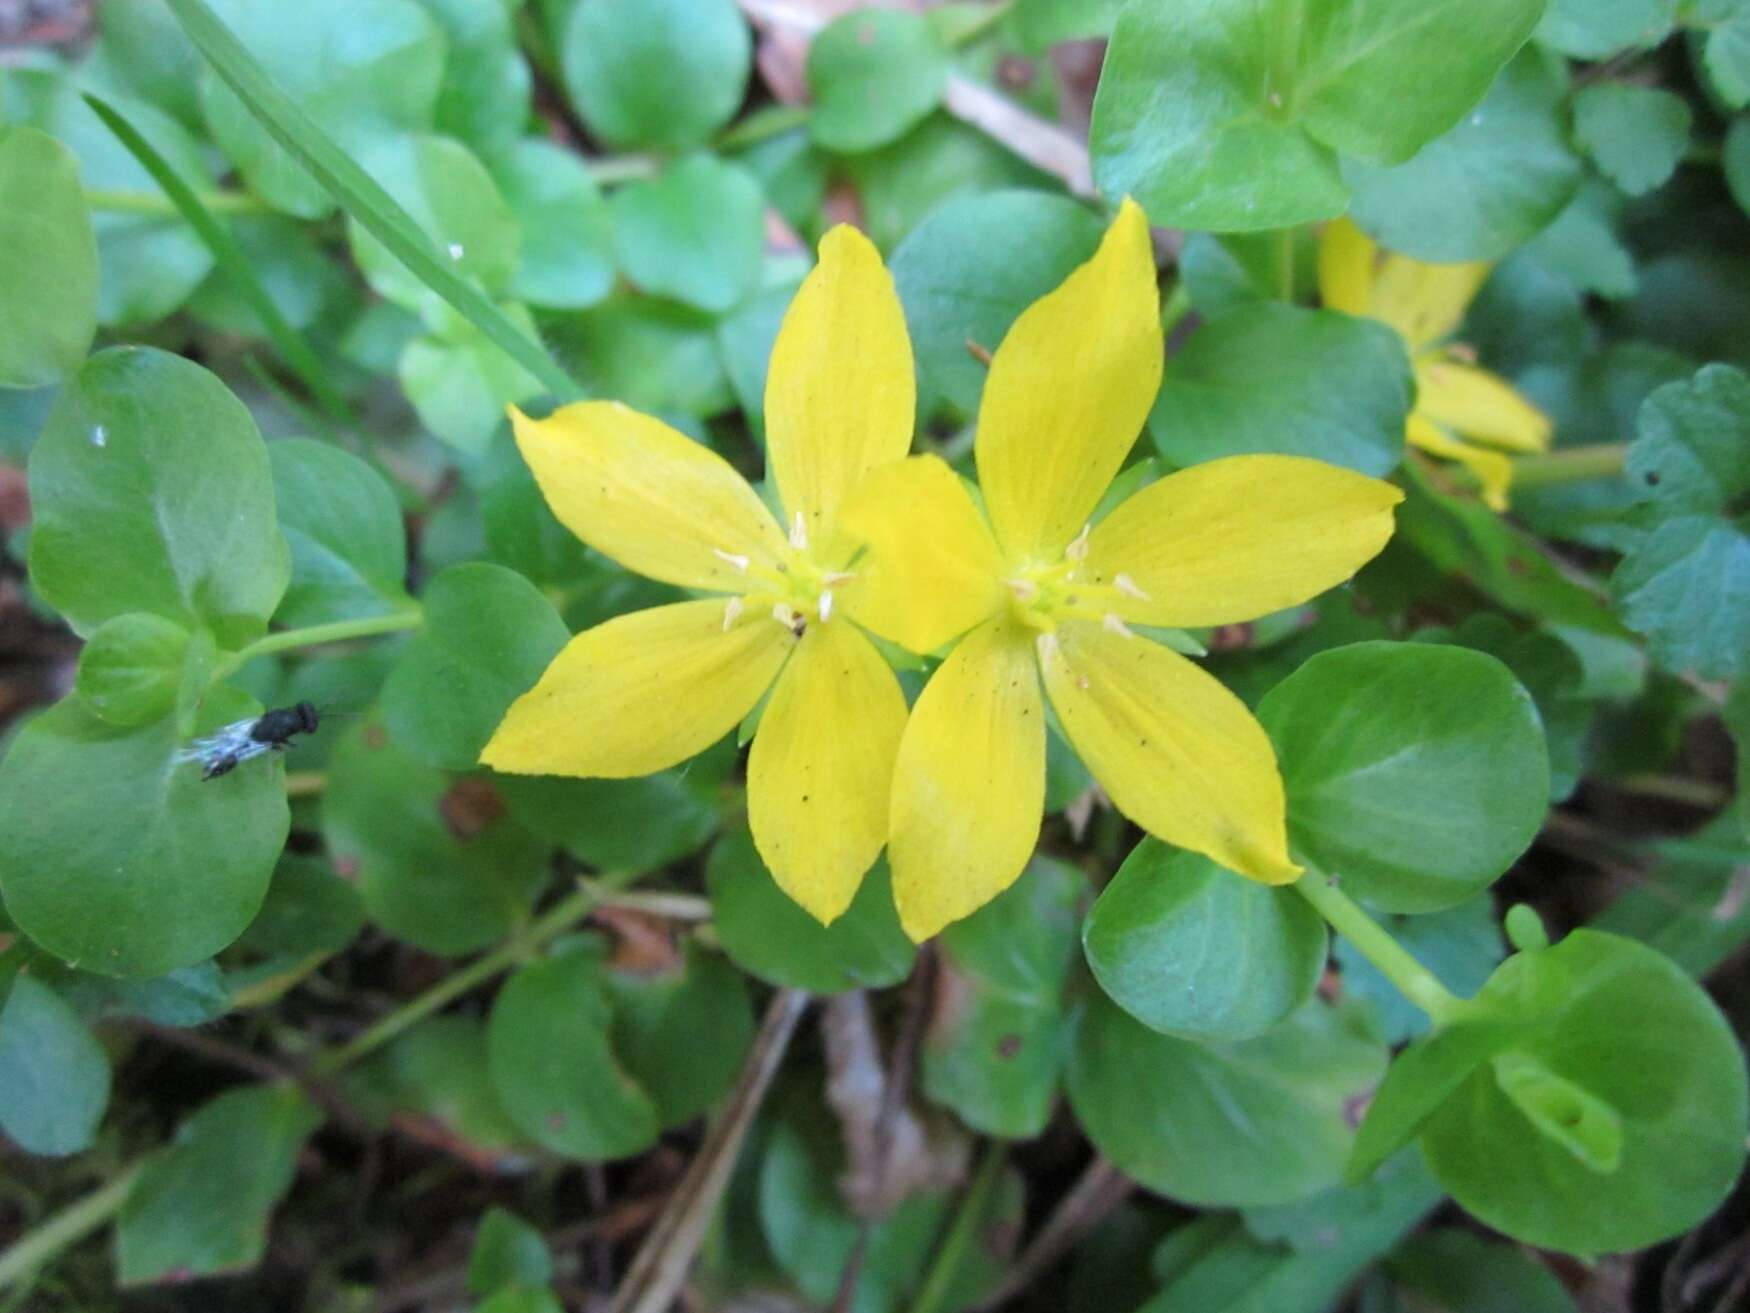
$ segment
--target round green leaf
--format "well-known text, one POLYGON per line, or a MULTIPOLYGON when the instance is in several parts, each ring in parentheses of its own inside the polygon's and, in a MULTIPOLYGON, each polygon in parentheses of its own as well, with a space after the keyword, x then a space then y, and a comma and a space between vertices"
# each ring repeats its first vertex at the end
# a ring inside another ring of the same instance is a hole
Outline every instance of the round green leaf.
POLYGON ((526 1161, 530 1142, 511 1122, 493 1087, 488 1070, 487 1026, 479 1017, 451 1013, 424 1020, 366 1062, 344 1074, 347 1094, 385 1119, 395 1111, 407 1111, 436 1120, 472 1148, 489 1156, 526 1161))
POLYGON ((33 128, 22 126, 0 130, 0 305, 8 308, 0 318, 0 387, 38 388, 77 370, 95 334, 98 281, 97 248, 75 158, 65 146, 33 128))
POLYGON ((520 262, 508 290, 519 299, 533 305, 561 309, 582 309, 602 301, 611 291, 615 275, 611 211, 592 174, 574 153, 532 137, 488 158, 487 164, 522 231, 520 262))
POLYGON ((778 1113, 758 1169, 757 1204, 761 1230, 774 1258, 808 1299, 820 1307, 832 1302, 846 1264, 855 1250, 862 1250, 861 1273, 851 1313, 898 1313, 907 1294, 915 1289, 944 1220, 947 1198, 939 1192, 909 1194, 884 1216, 866 1223, 849 1209, 837 1184, 846 1170, 841 1129, 813 1092, 794 1084, 779 1088, 771 1103, 778 1113))
POLYGON ((727 380, 710 317, 687 307, 645 296, 619 295, 563 321, 548 321, 548 336, 579 359, 581 379, 592 395, 612 396, 645 413, 675 413, 697 417, 715 416, 733 407, 735 398, 727 380))
MULTIPOLYGON (((312 0, 293 6, 256 3, 252 0, 213 0, 213 9, 276 84, 292 96, 320 130, 355 157, 402 135, 431 129, 444 71, 445 37, 437 23, 413 0, 312 0)), ((277 208, 303 218, 321 218, 335 207, 332 197, 270 134, 211 68, 202 86, 203 105, 213 136, 253 189, 277 208)))
POLYGON ((1310 999, 1326 962, 1326 933, 1319 915, 1291 890, 1271 888, 1231 873, 1205 857, 1146 838, 1132 852, 1092 908, 1082 932, 1088 964, 1105 992, 1131 1015, 1156 1031, 1192 1039, 1239 1041, 1264 1033, 1310 999))
POLYGON ((125 612, 148 611, 193 629, 204 623, 225 646, 241 645, 261 633, 287 585, 288 549, 277 528, 267 455, 251 415, 219 380, 198 365, 157 349, 126 347, 107 350, 91 358, 62 393, 29 462, 34 521, 30 543, 31 573, 36 589, 82 633, 125 612))
POLYGON ((918 366, 920 414, 929 419, 945 406, 962 419, 976 414, 987 370, 968 350, 968 341, 994 351, 1024 308, 1051 290, 1096 250, 1102 230, 1098 218, 1083 206, 1063 196, 1007 189, 953 198, 930 212, 894 251, 890 266, 904 308, 918 366))
POLYGON ((1575 1313, 1576 1303, 1550 1267, 1520 1247, 1490 1241, 1457 1229, 1440 1229, 1412 1235, 1392 1253, 1385 1265, 1395 1283, 1421 1306, 1444 1313, 1507 1313, 1575 1313))
POLYGON ((1272 74, 1276 9, 1269 0, 1190 0, 1170 5, 1129 2, 1120 13, 1109 44, 1093 109, 1090 143, 1095 179, 1106 196, 1132 195, 1158 224, 1227 231, 1288 227, 1341 214, 1349 199, 1333 151, 1293 124, 1272 74))
MULTIPOLYGON (((291 328, 309 330, 326 311, 351 302, 356 294, 353 274, 332 257, 312 226, 278 214, 227 215, 226 224, 263 291, 291 328)), ((188 311, 206 326, 245 338, 262 338, 270 336, 254 304, 240 291, 234 274, 216 268, 189 300, 188 311)))
MULTIPOLYGON (((517 223, 483 163, 460 142, 438 136, 402 136, 378 144, 365 159, 372 175, 450 259, 456 272, 477 279, 489 293, 504 290, 517 270, 519 239, 517 223)), ((389 300, 422 314, 430 323, 442 323, 454 314, 444 301, 355 220, 348 219, 348 234, 356 261, 372 287, 389 300)))
POLYGON ((551 604, 528 580, 502 567, 485 563, 468 563, 446 569, 429 583, 422 598, 426 621, 391 674, 383 692, 384 715, 400 748, 431 765, 456 770, 472 769, 510 704, 533 685, 570 637, 551 604))
POLYGON ((246 1270, 259 1263, 265 1251, 270 1215, 291 1185, 303 1143, 323 1120, 320 1110, 294 1085, 282 1084, 233 1088, 205 1105, 178 1128, 173 1145, 150 1161, 129 1191, 118 1222, 115 1241, 118 1278, 125 1286, 246 1270))
MULTIPOLYGON (((40 69, 8 69, 4 113, 16 123, 29 124, 55 137, 78 157, 80 182, 86 190, 144 196, 165 208, 148 214, 98 208, 90 219, 98 243, 97 322, 106 326, 146 323, 164 318, 183 304, 213 268, 214 257, 193 231, 170 207, 170 202, 149 173, 83 100, 72 77, 40 69)), ((213 189, 204 149, 179 122, 146 103, 118 97, 110 102, 190 187, 200 193, 213 189)))
POLYGON ((688 772, 669 771, 634 779, 583 779, 505 775, 495 779, 513 814, 533 832, 543 836, 592 867, 605 871, 655 871, 701 848, 717 827, 719 814, 714 799, 692 785, 688 772))
POLYGON ((547 847, 505 816, 503 803, 485 780, 453 782, 400 747, 378 719, 361 722, 333 748, 322 808, 322 829, 338 872, 357 882, 371 917, 390 933, 434 954, 462 954, 499 940, 526 915, 547 878, 547 847))
POLYGON ((950 198, 1003 188, 1030 187, 1043 190, 1058 187, 1058 182, 1024 162, 983 133, 944 112, 934 114, 901 139, 882 149, 842 158, 838 163, 855 187, 863 205, 863 218, 872 241, 884 251, 893 248, 934 208, 950 198))
POLYGON ((1740 583, 1750 575, 1750 530, 1741 511, 1750 486, 1750 385, 1742 372, 1725 365, 1709 365, 1690 380, 1663 385, 1642 404, 1627 461, 1630 480, 1649 505, 1652 532, 1633 544, 1611 578, 1611 589, 1624 623, 1647 636, 1654 656, 1670 670, 1694 670, 1707 677, 1732 678, 1750 665, 1750 593, 1740 583))
POLYGON ((1634 45, 1657 46, 1669 29, 1675 15, 1678 0, 1552 0, 1536 30, 1537 41, 1576 59, 1602 59, 1634 45))
POLYGON ((1479 997, 1479 1003, 1508 1016, 1530 1012, 1538 1025, 1506 1054, 1477 1068, 1431 1118, 1421 1142, 1433 1172, 1463 1206, 1487 1224, 1525 1243, 1579 1254, 1637 1249, 1694 1228, 1725 1198, 1744 1163, 1750 1108, 1743 1055, 1727 1023, 1703 990, 1666 958, 1641 944, 1595 931, 1577 930, 1555 947, 1517 955, 1502 966, 1479 997), (1510 1097, 1526 1063, 1544 1080, 1543 1091, 1510 1097), (1526 1113, 1550 1115, 1551 1121, 1542 1130, 1526 1113), (1590 1134, 1597 1122, 1609 1126, 1609 1134, 1590 1134))
POLYGON ((752 44, 749 30, 733 0, 579 0, 572 8, 560 42, 565 90, 592 133, 611 147, 681 150, 702 144, 732 117, 742 101, 751 64, 752 44))
POLYGON ((32 964, 31 971, 52 988, 80 1015, 90 1021, 112 1017, 139 1018, 164 1026, 187 1027, 203 1025, 227 1013, 232 1007, 232 993, 215 962, 207 960, 157 976, 134 979, 120 979, 71 968, 47 958, 32 964))
POLYGON ((844 152, 866 151, 896 140, 938 107, 951 65, 947 48, 923 15, 899 10, 869 8, 842 15, 819 32, 808 46, 806 74, 815 107, 808 126, 815 141, 828 149, 844 152))
POLYGON ((1074 963, 1076 930, 1087 893, 1087 879, 1077 867, 1036 855, 1016 883, 973 915, 947 928, 939 941, 942 975, 935 1012, 922 1055, 922 1084, 927 1095, 983 1134, 1026 1140, 1042 1132, 1054 1107, 1071 1026, 1063 995, 1074 963))
POLYGON ((1567 89, 1566 78, 1530 51, 1509 64, 1487 96, 1459 125, 1429 144, 1407 163, 1387 168, 1350 158, 1343 173, 1354 194, 1353 219, 1384 246, 1425 261, 1444 262, 1499 259, 1547 226, 1571 200, 1582 177, 1582 165, 1569 148, 1559 111, 1567 89))
POLYGON ((514 1123, 525 1134, 552 1151, 588 1161, 627 1157, 654 1143, 660 1127, 659 1112, 646 1092, 621 1068, 608 1038, 613 1019, 598 952, 588 942, 524 966, 505 983, 494 1003, 488 1024, 489 1068, 497 1095, 514 1123))
POLYGON ((1069 1096, 1081 1126, 1097 1148, 1123 1172, 1150 1189, 1196 1206, 1250 1206, 1289 1202, 1338 1181, 1353 1137, 1346 1114, 1352 1101, 1372 1087, 1385 1067, 1384 1049, 1347 1031, 1330 1008, 1314 1003, 1259 1038, 1231 1044, 1206 1044, 1164 1036, 1149 1030, 1099 994, 1093 994, 1077 1028, 1074 1053, 1067 1069, 1069 1096))
POLYGON ((544 1286, 553 1278, 552 1256, 540 1231, 509 1211, 495 1205, 489 1208, 481 1219, 470 1258, 467 1276, 467 1290, 474 1295, 488 1295, 505 1286, 544 1286))
POLYGON ((891 878, 884 858, 867 873, 849 909, 829 926, 823 926, 781 892, 756 852, 749 832, 744 825, 726 833, 713 849, 705 871, 718 941, 738 966, 770 984, 824 994, 853 989, 875 989, 898 983, 909 974, 916 950, 901 928, 891 894, 891 878))
POLYGON ((185 35, 164 0, 105 0, 98 40, 83 71, 99 86, 154 104, 193 131, 203 128, 199 97, 201 57, 191 41, 185 35))
POLYGON ((436 110, 437 130, 460 138, 479 150, 506 146, 520 134, 531 113, 532 73, 517 44, 513 20, 514 4, 481 3, 477 0, 419 0, 447 37, 447 53, 436 110))
POLYGON ((1313 656, 1265 697, 1257 712, 1275 747, 1286 787, 1291 847, 1298 855, 1341 880, 1344 890, 1387 912, 1424 912, 1457 905, 1494 881, 1534 839, 1548 807, 1548 763, 1541 725, 1532 699, 1497 659, 1468 649, 1367 641, 1313 656))
POLYGON ((1606 82, 1583 87, 1574 97, 1574 137, 1594 159, 1601 171, 1629 195, 1640 195, 1665 183, 1675 170, 1687 147, 1693 116, 1687 103, 1672 91, 1620 82, 1606 82))
POLYGON ((764 248, 764 200, 757 180, 745 170, 707 155, 693 155, 670 166, 657 178, 631 184, 617 191, 612 202, 617 256, 628 278, 644 290, 714 314, 728 311, 751 292, 758 279, 764 248))
MULTIPOLYGON (((107 726, 71 698, 37 717, 18 732, 0 765, 0 885, 9 915, 36 943, 70 963, 107 975, 154 976, 205 959, 237 938, 258 910, 290 824, 280 767, 268 761, 253 761, 220 778, 203 782, 198 764, 174 760, 183 745, 170 718, 131 730, 107 726)), ((202 728, 260 711, 242 697, 209 696, 202 728)))
POLYGON ((111 1076, 108 1057, 77 1014, 54 991, 28 974, 18 974, 0 1012, 0 1129, 28 1153, 61 1156, 89 1147, 109 1099, 111 1076))
POLYGON ((281 624, 296 627, 383 614, 411 605, 403 584, 406 573, 406 531, 395 495, 385 480, 364 460, 332 444, 303 440, 282 440, 268 446, 279 523, 291 550, 291 579, 275 616, 281 624))
POLYGON ((1093 113, 1091 144, 1096 179, 1107 196, 1135 195, 1156 222, 1232 232, 1286 227, 1342 213, 1348 197, 1335 152, 1388 163, 1401 162, 1460 120, 1530 33, 1543 10, 1542 0, 1432 0, 1411 7, 1358 0, 1297 7, 1290 37, 1275 0, 1203 0, 1165 5, 1133 0, 1121 12, 1110 43, 1093 113))
POLYGON ((1729 189, 1742 210, 1750 213, 1750 116, 1739 116, 1733 120, 1722 148, 1722 166, 1729 189))
POLYGON ((339 877, 328 861, 288 854, 280 861, 260 910, 240 940, 241 947, 279 958, 297 958, 341 952, 362 928, 367 914, 355 885, 339 877))
POLYGON ((1384 324, 1329 311, 1305 309, 1276 302, 1260 302, 1231 309, 1206 321, 1174 356, 1148 424, 1160 454, 1177 466, 1187 466, 1224 456, 1259 452, 1312 457, 1378 477, 1390 473, 1401 459, 1405 421, 1412 401, 1412 378, 1402 339, 1384 324))
POLYGON ((733 1085, 754 1032, 754 1016, 743 977, 723 955, 702 949, 691 939, 672 968, 654 972, 608 969, 603 978, 613 1010, 611 1033, 614 1052, 635 1081, 648 1092, 662 1127, 671 1128, 689 1122, 717 1103, 733 1085))
POLYGON ((167 715, 176 707, 184 679, 185 658, 190 652, 190 635, 181 625, 148 613, 131 613, 108 620, 95 631, 80 654, 76 688, 85 705, 102 720, 117 726, 139 726, 167 715))
MULTIPOLYGON (((1346 155, 1394 164, 1406 160, 1456 124, 1485 96, 1496 77, 1526 42, 1542 15, 1548 0, 1426 0, 1413 6, 1376 3, 1372 0, 1337 0, 1301 10, 1300 67, 1285 95, 1315 137, 1346 155)), ((1265 41, 1280 41, 1280 33, 1267 26, 1257 33, 1265 41)))
MULTIPOLYGON (((470 322, 446 315, 445 331, 408 342, 398 364, 398 377, 408 398, 423 423, 438 438, 457 450, 473 455, 482 452, 505 423, 506 406, 524 404, 546 392, 546 387, 470 322)), ((539 341, 539 333, 527 309, 512 302, 500 306, 506 320, 531 341, 539 341)))

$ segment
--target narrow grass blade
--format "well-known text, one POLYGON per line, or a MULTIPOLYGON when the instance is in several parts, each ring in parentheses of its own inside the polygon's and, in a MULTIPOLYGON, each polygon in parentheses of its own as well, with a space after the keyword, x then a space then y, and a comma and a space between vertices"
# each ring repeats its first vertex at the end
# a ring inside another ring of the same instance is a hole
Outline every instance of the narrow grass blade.
POLYGON ((272 342, 333 423, 350 430, 353 420, 346 402, 334 387, 314 351, 280 313, 235 238, 151 144, 114 108, 97 95, 86 93, 83 98, 151 176, 213 254, 220 269, 255 311, 272 342))
POLYGON ((539 344, 520 332, 480 290, 457 274, 416 222, 279 87, 203 0, 166 0, 184 30, 220 76, 274 139, 301 163, 350 215, 395 255, 415 275, 562 400, 578 399, 584 391, 539 344))

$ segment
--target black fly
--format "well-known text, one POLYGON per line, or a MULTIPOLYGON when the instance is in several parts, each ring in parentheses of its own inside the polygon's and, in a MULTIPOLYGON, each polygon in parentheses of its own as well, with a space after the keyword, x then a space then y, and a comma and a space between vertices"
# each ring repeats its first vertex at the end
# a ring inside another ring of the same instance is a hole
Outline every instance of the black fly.
POLYGON ((303 700, 294 706, 267 710, 260 717, 233 722, 195 741, 178 754, 178 761, 199 761, 202 765, 202 780, 208 780, 227 774, 245 761, 269 751, 284 751, 296 736, 315 732, 320 721, 314 704, 303 700))

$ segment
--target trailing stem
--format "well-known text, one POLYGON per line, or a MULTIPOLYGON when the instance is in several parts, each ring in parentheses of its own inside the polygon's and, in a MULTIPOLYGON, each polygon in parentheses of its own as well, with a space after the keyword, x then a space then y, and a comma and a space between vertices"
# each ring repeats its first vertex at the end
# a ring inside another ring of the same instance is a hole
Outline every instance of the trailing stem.
POLYGON ((1315 870, 1308 870, 1293 886, 1320 915, 1396 987, 1405 998, 1430 1017, 1437 1027, 1453 1019, 1464 1004, 1395 940, 1388 931, 1338 888, 1335 880, 1315 870))

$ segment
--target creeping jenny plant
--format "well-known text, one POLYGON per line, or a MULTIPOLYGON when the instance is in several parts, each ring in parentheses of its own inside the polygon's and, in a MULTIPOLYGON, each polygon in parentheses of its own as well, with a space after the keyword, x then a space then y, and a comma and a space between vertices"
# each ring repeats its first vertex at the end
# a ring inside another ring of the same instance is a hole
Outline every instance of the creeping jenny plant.
POLYGON ((1163 346, 1155 268, 1145 216, 1127 200, 1093 258, 1021 315, 993 357, 979 413, 975 452, 988 521, 942 460, 925 455, 875 471, 852 498, 843 522, 866 541, 864 623, 916 651, 929 651, 965 634, 920 696, 898 747, 889 841, 896 901, 907 933, 919 940, 977 909, 1016 880, 1038 840, 1045 779, 1045 692, 1071 744, 1120 809, 1150 832, 1265 883, 1291 882, 1301 871, 1287 852, 1283 785, 1268 737, 1239 699, 1192 663, 1131 626, 1201 626, 1243 621, 1301 602, 1347 579, 1386 544, 1400 492, 1389 484, 1310 459, 1272 456, 1229 457, 1173 474, 1135 493, 1092 528, 1088 521, 1140 432, 1163 374, 1163 346))
POLYGON ((845 494, 869 470, 906 454, 916 409, 913 361, 901 306, 879 254, 862 234, 841 225, 822 239, 819 261, 789 307, 773 350, 765 399, 768 460, 787 524, 780 526, 754 489, 717 454, 654 419, 613 402, 579 402, 538 421, 512 413, 518 444, 556 516, 585 542, 637 573, 712 595, 612 619, 575 637, 507 714, 480 757, 503 772, 615 777, 645 775, 693 756, 731 731, 771 691, 750 751, 748 814, 756 845, 781 887, 816 917, 829 922, 845 910, 885 841, 888 785, 907 706, 892 670, 856 625, 860 594, 849 566, 856 545, 839 527, 845 494))
POLYGON ((1415 369, 1418 400, 1407 421, 1406 441, 1427 453, 1460 462, 1476 475, 1484 501, 1495 510, 1506 510, 1513 463, 1505 452, 1538 453, 1549 448, 1551 422, 1502 378, 1473 364, 1463 346, 1448 341, 1491 269, 1489 263, 1427 264, 1396 253, 1385 254, 1351 221, 1345 218, 1326 225, 1319 248, 1320 293, 1326 307, 1383 321, 1403 338, 1415 369))

